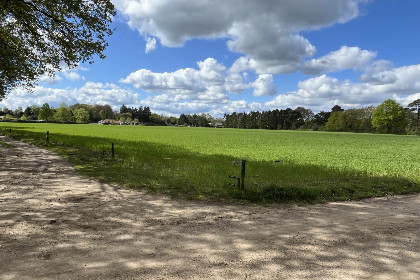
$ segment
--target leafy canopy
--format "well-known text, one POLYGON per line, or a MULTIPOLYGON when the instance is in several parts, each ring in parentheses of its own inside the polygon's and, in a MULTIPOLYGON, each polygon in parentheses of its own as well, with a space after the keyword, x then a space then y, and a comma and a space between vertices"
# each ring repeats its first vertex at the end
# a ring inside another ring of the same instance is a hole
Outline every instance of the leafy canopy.
POLYGON ((5 97, 12 88, 23 84, 29 89, 34 86, 39 76, 45 74, 54 75, 55 71, 60 70, 64 65, 70 68, 77 66, 81 62, 93 63, 93 56, 98 55, 101 59, 105 58, 103 52, 107 46, 106 37, 111 35, 113 31, 108 27, 115 14, 114 7, 110 0, 0 0, 0 100, 5 97))
POLYGON ((400 104, 393 100, 389 99, 380 104, 373 112, 372 117, 372 125, 379 131, 387 131, 387 133, 393 132, 402 132, 407 125, 406 114, 404 108, 400 104))

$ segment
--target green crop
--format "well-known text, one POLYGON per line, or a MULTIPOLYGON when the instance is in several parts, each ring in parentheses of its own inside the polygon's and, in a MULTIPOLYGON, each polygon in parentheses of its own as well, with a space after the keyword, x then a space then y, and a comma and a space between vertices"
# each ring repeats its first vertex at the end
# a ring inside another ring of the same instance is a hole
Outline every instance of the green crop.
POLYGON ((252 130, 176 127, 120 126, 41 124, 18 124, 0 123, 3 133, 9 134, 12 126, 12 136, 53 149, 68 157, 82 173, 106 181, 178 197, 198 199, 237 199, 260 203, 300 201, 315 202, 354 199, 400 193, 418 192, 420 188, 420 161, 416 159, 417 149, 420 145, 420 138, 416 136, 288 131, 252 130), (247 161, 244 191, 228 184, 237 182, 227 176, 239 176, 241 171, 239 166, 232 163, 243 159, 247 161), (50 132, 50 143, 46 144, 45 131, 50 132), (111 153, 111 143, 115 144, 115 157, 111 153))

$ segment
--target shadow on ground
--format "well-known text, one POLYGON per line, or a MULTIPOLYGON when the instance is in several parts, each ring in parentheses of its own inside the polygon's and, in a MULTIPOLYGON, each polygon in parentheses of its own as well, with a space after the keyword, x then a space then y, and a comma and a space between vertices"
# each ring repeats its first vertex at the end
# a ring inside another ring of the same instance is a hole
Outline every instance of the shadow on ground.
POLYGON ((79 177, 69 164, 57 155, 23 143, 7 140, 18 149, 0 148, 0 279, 213 279, 217 278, 236 279, 418 279, 420 272, 420 243, 419 230, 420 199, 418 195, 299 207, 295 206, 269 208, 240 205, 173 200, 136 191, 121 189, 105 184, 79 177))

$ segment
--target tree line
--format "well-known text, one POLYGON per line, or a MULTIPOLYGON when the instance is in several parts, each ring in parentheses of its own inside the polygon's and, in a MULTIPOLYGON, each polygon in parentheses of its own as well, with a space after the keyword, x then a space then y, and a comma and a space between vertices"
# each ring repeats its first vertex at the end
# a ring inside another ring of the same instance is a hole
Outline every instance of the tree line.
POLYGON ((413 101, 405 108, 394 100, 388 99, 377 107, 370 106, 362 108, 344 110, 338 104, 331 108, 331 111, 322 111, 316 114, 309 109, 302 107, 298 107, 294 109, 289 108, 280 110, 276 109, 262 112, 254 111, 247 113, 239 113, 225 114, 223 126, 230 128, 255 129, 313 130, 322 130, 340 132, 355 132, 370 133, 377 132, 381 133, 410 134, 420 134, 420 99, 413 101))
POLYGON ((328 111, 322 111, 316 114, 309 109, 303 107, 270 110, 261 112, 255 111, 238 113, 224 114, 223 120, 214 118, 209 114, 182 114, 178 117, 168 117, 153 113, 148 106, 135 108, 122 105, 119 111, 115 111, 108 105, 102 105, 74 104, 70 106, 62 103, 59 108, 52 108, 46 103, 41 106, 33 105, 23 110, 21 106, 14 111, 7 108, 0 109, 0 115, 3 121, 39 121, 63 123, 95 123, 108 120, 108 123, 123 124, 168 125, 203 127, 215 126, 219 127, 248 129, 319 130, 343 132, 374 133, 372 132, 403 134, 420 134, 420 99, 413 101, 405 108, 395 101, 388 99, 377 107, 370 106, 368 107, 344 110, 337 104, 328 111))
POLYGON ((148 106, 141 106, 137 108, 133 107, 128 107, 123 104, 119 111, 115 111, 108 105, 104 105, 74 104, 68 107, 64 102, 57 108, 50 107, 49 103, 45 103, 41 106, 33 105, 26 108, 19 107, 14 110, 9 109, 6 107, 0 109, 0 114, 2 121, 38 121, 62 123, 97 123, 102 121, 102 123, 121 124, 166 125, 200 126, 205 127, 212 126, 215 121, 222 122, 222 120, 218 120, 207 114, 194 115, 185 114, 181 114, 180 117, 170 117, 154 114, 148 106))

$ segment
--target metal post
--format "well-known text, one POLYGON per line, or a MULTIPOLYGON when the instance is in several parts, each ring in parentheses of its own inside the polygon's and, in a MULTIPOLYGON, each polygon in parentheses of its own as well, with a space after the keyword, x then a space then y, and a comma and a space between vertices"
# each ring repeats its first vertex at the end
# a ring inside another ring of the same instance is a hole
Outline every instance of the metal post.
POLYGON ((114 143, 112 143, 112 151, 111 149, 112 154, 112 158, 114 158, 114 143))
POLYGON ((9 128, 10 135, 12 132, 12 128, 9 128))
POLYGON ((244 184, 245 173, 246 167, 246 160, 243 159, 241 163, 241 175, 240 182, 242 191, 243 190, 245 189, 244 184))
POLYGON ((47 131, 46 134, 46 142, 49 143, 49 131, 47 131))

